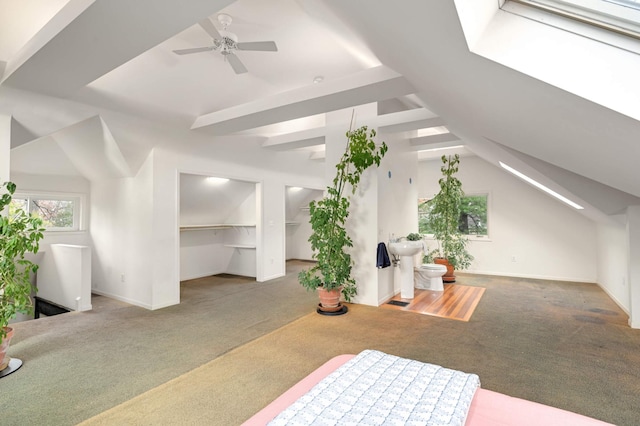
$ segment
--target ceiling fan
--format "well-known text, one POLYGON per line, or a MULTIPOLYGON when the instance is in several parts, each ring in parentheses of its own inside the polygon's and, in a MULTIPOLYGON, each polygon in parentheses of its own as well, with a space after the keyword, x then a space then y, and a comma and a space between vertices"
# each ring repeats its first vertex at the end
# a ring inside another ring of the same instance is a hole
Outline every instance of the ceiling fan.
POLYGON ((236 74, 246 73, 247 69, 234 52, 235 50, 250 51, 277 51, 277 47, 274 41, 238 42, 237 36, 233 33, 227 31, 227 27, 231 24, 232 20, 231 16, 224 14, 219 14, 217 18, 223 28, 219 32, 209 18, 200 21, 199 24, 213 39, 213 46, 174 50, 174 53, 181 55, 211 51, 217 51, 221 53, 231 66, 236 74))

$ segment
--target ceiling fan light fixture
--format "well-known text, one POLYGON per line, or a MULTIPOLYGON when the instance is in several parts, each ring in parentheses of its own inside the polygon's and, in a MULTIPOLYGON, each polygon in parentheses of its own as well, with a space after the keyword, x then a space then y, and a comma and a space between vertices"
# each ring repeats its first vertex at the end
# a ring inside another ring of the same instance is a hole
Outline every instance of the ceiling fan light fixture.
POLYGON ((226 29, 226 27, 232 23, 232 18, 231 16, 227 14, 221 13, 222 14, 218 14, 217 18, 220 24, 226 29))

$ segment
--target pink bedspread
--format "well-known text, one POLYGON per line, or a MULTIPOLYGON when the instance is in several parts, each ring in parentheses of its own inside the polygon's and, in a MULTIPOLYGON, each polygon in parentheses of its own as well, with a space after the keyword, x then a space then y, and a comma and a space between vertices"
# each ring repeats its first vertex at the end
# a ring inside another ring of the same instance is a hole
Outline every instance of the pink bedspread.
MULTIPOLYGON (((466 426, 599 426, 611 424, 564 410, 482 389, 477 389, 466 422, 466 426)), ((282 411, 314 386, 326 376, 350 359, 356 355, 341 355, 331 359, 292 387, 263 409, 246 421, 243 425, 250 426, 265 425, 282 411)))

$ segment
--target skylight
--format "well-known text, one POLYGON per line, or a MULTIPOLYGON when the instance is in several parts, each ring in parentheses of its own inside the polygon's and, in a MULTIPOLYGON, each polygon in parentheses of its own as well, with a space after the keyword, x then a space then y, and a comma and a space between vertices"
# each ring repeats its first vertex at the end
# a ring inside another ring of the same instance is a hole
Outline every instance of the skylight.
POLYGON ((640 39, 640 0, 507 0, 507 4, 511 2, 524 4, 571 19, 620 34, 640 39))
POLYGON ((513 168, 504 163, 499 161, 500 166, 511 173, 547 193, 552 196, 576 209, 582 210, 584 207, 572 201, 535 180, 513 168))

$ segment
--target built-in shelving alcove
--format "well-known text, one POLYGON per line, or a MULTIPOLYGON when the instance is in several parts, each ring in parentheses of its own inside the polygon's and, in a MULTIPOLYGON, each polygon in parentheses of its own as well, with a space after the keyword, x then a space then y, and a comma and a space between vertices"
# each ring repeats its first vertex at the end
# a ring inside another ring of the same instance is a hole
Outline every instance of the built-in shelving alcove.
POLYGON ((322 190, 297 187, 288 185, 285 189, 285 204, 286 260, 293 259, 312 260, 312 251, 308 240, 311 234, 311 226, 309 222, 309 203, 314 200, 318 201, 322 198, 323 194, 322 190))
POLYGON ((256 183, 238 180, 183 173, 180 176, 180 280, 186 280, 224 273, 252 277, 256 277, 257 264, 256 257, 256 226, 257 220, 256 197, 256 183))

